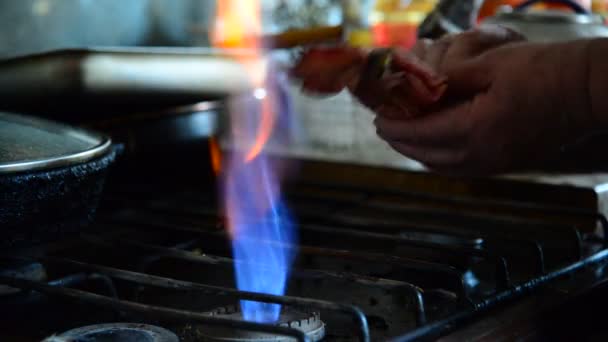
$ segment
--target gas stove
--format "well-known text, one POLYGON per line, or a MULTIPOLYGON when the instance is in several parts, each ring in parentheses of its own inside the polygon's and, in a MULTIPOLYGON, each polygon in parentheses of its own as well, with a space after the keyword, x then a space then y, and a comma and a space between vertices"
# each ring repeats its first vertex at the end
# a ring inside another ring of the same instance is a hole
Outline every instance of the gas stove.
POLYGON ((211 179, 175 184, 173 176, 137 182, 111 178, 95 221, 89 229, 74 238, 18 250, 4 251, 1 258, 0 319, 2 341, 246 341, 377 341, 537 339, 579 336, 598 320, 591 313, 605 301, 604 287, 608 257, 604 231, 608 225, 606 218, 595 210, 597 199, 593 191, 569 186, 544 185, 505 180, 455 180, 427 174, 326 162, 301 161, 298 179, 290 184, 285 193, 299 228, 299 244, 280 246, 298 252, 285 297, 235 291, 234 264, 230 242, 211 179), (251 301, 282 305, 281 315, 277 324, 263 324, 244 321, 238 302, 251 301))

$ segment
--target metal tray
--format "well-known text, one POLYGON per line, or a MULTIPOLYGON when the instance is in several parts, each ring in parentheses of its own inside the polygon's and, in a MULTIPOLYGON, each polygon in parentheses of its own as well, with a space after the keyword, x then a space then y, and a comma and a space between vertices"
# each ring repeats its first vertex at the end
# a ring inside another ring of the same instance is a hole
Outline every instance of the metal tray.
POLYGON ((76 50, 60 50, 41 54, 24 56, 0 61, 0 104, 4 109, 80 107, 87 104, 89 108, 99 106, 105 107, 119 104, 138 107, 145 106, 171 105, 196 102, 220 97, 230 92, 245 91, 249 86, 248 77, 241 64, 236 61, 234 57, 246 55, 246 51, 229 51, 206 48, 145 48, 99 48, 76 50))

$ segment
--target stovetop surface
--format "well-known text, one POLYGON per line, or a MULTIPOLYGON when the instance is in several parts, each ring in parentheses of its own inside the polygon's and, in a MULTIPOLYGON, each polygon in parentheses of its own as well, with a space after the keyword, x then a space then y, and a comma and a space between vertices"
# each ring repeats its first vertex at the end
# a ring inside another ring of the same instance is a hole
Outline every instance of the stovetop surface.
MULTIPOLYGON (((215 190, 208 186, 163 187, 147 184, 109 184, 95 223, 77 238, 11 253, 3 259, 3 268, 17 271, 0 273, 1 282, 36 292, 2 288, 1 325, 7 341, 35 341, 82 326, 115 322, 143 323, 169 329, 183 341, 212 340, 218 325, 258 330, 298 336, 297 327, 322 320, 324 341, 350 341, 369 338, 373 341, 448 338, 451 331, 463 333, 468 328, 520 305, 527 314, 548 309, 545 304, 530 304, 529 299, 545 298, 556 306, 605 281, 604 266, 608 256, 596 226, 606 222, 591 209, 574 208, 563 203, 497 199, 481 198, 437 191, 413 191, 414 186, 394 186, 360 175, 366 182, 350 183, 351 175, 339 175, 350 168, 304 168, 308 174, 285 190, 299 229, 299 245, 284 247, 297 249, 298 256, 290 277, 286 297, 262 296, 235 291, 232 252, 223 217, 217 207, 215 190), (240 299, 258 300, 284 304, 284 312, 296 311, 295 318, 285 317, 279 329, 256 324, 232 323, 227 311, 235 310, 240 299)), ((471 330, 469 337, 504 331, 517 315, 517 310, 506 319, 471 330)), ((569 197, 562 190, 554 192, 556 197, 569 197)), ((573 191, 571 198, 581 195, 573 191)))

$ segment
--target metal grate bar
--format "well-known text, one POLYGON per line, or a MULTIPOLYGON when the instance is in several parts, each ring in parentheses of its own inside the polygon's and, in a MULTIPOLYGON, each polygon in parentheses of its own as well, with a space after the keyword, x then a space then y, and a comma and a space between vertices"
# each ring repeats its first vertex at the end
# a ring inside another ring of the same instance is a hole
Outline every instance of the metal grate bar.
MULTIPOLYGON (((167 229, 181 231, 198 234, 206 234, 218 236, 226 236, 225 230, 218 231, 217 229, 213 229, 213 231, 203 230, 207 224, 196 224, 196 227, 187 227, 164 223, 160 223, 156 220, 152 220, 147 216, 135 217, 130 213, 129 217, 124 217, 110 220, 114 223, 135 223, 167 229)), ((539 241, 526 239, 506 238, 497 239, 497 241, 524 244, 535 255, 536 269, 538 274, 543 274, 545 271, 545 261, 544 250, 539 241)), ((455 271, 452 267, 446 265, 405 258, 399 258, 399 265, 403 267, 409 267, 415 269, 425 264, 424 270, 428 271, 432 270, 449 274, 455 271)), ((325 233, 350 235, 350 231, 342 228, 331 227, 317 224, 308 224, 304 223, 299 225, 299 228, 304 231, 311 231, 325 233)), ((435 233, 450 236, 455 236, 473 239, 479 237, 471 234, 461 233, 455 234, 450 231, 432 228, 417 230, 407 229, 408 233, 416 232, 419 233, 435 233)), ((335 254, 336 250, 305 246, 299 246, 299 251, 304 254, 317 254, 326 255, 335 254)), ((366 254, 360 252, 340 251, 341 257, 357 257, 363 261, 366 254)), ((398 258, 390 256, 385 258, 384 262, 390 262, 389 259, 398 258)), ((406 237, 398 237, 401 241, 410 239, 406 237)), ((395 242, 391 237, 391 242, 395 242)), ((358 233, 361 231, 354 230, 358 233)))
MULTIPOLYGON (((55 257, 41 257, 43 258, 19 259, 33 261, 53 263, 74 267, 95 274, 100 274, 106 277, 114 278, 123 280, 138 284, 152 286, 160 288, 184 291, 200 291, 206 294, 230 296, 239 299, 249 300, 268 303, 275 303, 297 307, 307 307, 332 311, 350 316, 356 324, 356 329, 362 341, 369 341, 369 331, 367 321, 362 311, 355 306, 336 303, 317 299, 288 296, 280 296, 236 290, 231 288, 210 285, 174 279, 143 273, 120 269, 63 258, 55 257)), ((423 324, 425 318, 423 316, 421 324, 423 324)))
POLYGON ((481 257, 494 262, 496 273, 496 278, 495 280, 497 289, 503 289, 509 286, 510 280, 510 276, 506 258, 491 251, 477 248, 469 248, 464 246, 460 247, 449 246, 438 243, 411 240, 403 237, 379 233, 375 233, 353 229, 341 228, 333 228, 315 225, 305 224, 300 226, 304 230, 326 233, 347 235, 345 236, 377 240, 392 243, 398 242, 402 245, 417 248, 421 248, 434 250, 438 250, 456 255, 470 257, 481 257))
POLYGON ((321 226, 306 225, 306 229, 322 233, 328 233, 332 234, 337 233, 348 236, 369 239, 378 240, 390 243, 397 243, 403 246, 436 250, 456 255, 471 257, 479 257, 494 261, 496 270, 496 287, 500 289, 508 287, 510 282, 510 277, 506 259, 502 256, 485 249, 460 246, 456 247, 432 242, 411 240, 400 236, 343 228, 332 228, 321 226))
MULTIPOLYGON (((528 218, 514 218, 507 215, 471 213, 463 213, 452 210, 448 210, 441 208, 415 207, 415 209, 410 206, 386 201, 379 203, 372 201, 368 198, 364 200, 359 199, 355 197, 347 198, 331 199, 327 196, 323 196, 307 194, 293 194, 291 198, 299 199, 321 203, 332 203, 340 205, 340 208, 347 209, 352 209, 358 207, 365 207, 384 212, 395 212, 397 211, 405 216, 420 217, 432 217, 439 218, 443 220, 451 220, 447 222, 461 222, 473 225, 509 226, 514 225, 527 227, 531 228, 555 230, 571 228, 571 225, 565 224, 550 223, 541 220, 528 218)), ((591 218, 595 217, 590 215, 591 218)))
MULTIPOLYGON (((427 233, 438 233, 449 236, 456 236, 461 237, 468 236, 472 238, 475 237, 494 238, 491 236, 500 235, 495 238, 502 242, 515 242, 519 244, 525 244, 534 257, 537 274, 543 274, 545 270, 545 260, 544 249, 538 240, 523 238, 516 238, 501 236, 506 234, 497 234, 492 230, 484 229, 485 231, 477 236, 460 232, 456 235, 452 229, 432 227, 426 227, 422 225, 394 224, 383 222, 376 222, 375 227, 409 232, 420 231, 427 233)), ((216 219, 217 215, 214 211, 205 209, 205 207, 199 208, 192 208, 188 205, 180 205, 179 209, 174 206, 168 206, 162 203, 153 203, 151 207, 173 215, 180 214, 180 215, 187 214, 208 217, 216 219)), ((490 250, 484 252, 490 255, 486 257, 493 258, 496 266, 497 274, 496 284, 497 288, 505 288, 510 282, 509 270, 508 270, 504 256, 498 255, 490 250)), ((573 238, 565 240, 571 241, 574 248, 573 260, 579 260, 582 256, 582 239, 579 231, 571 227, 564 227, 565 232, 573 238)), ((326 227, 316 224, 308 224, 304 223, 299 225, 301 230, 306 231, 314 231, 319 232, 319 228, 323 229, 323 232, 332 234, 345 233, 352 231, 353 229, 333 227, 326 227)), ((444 245, 441 244, 432 246, 436 250, 445 250, 444 245)), ((526 227, 519 227, 511 226, 508 234, 513 235, 512 230, 516 228, 520 230, 526 227)), ((527 227, 526 236, 536 228, 527 227)), ((150 205, 143 203, 142 209, 150 209, 150 205)), ((473 254, 478 253, 485 253, 477 249, 473 249, 473 254)), ((410 239, 400 236, 401 242, 407 241, 410 239)), ((392 234, 390 239, 384 239, 395 244, 392 234)), ((327 220, 327 217, 315 217, 319 220, 327 220)), ((366 224, 363 228, 370 228, 370 224, 366 224)), ((310 221, 310 216, 303 221, 310 221)), ((360 232, 360 230, 355 230, 355 232, 360 232)))
POLYGON ((482 313, 508 300, 520 297, 543 285, 581 270, 598 264, 608 262, 608 250, 603 250, 583 260, 576 262, 570 265, 551 272, 543 276, 526 281, 510 289, 500 292, 495 295, 485 299, 476 305, 474 309, 469 309, 458 312, 443 320, 437 321, 415 330, 409 333, 391 340, 390 342, 409 342, 421 340, 429 340, 436 339, 451 331, 457 326, 461 326, 482 313))
MULTIPOLYGON (((294 276, 312 279, 319 278, 329 278, 344 281, 351 281, 362 285, 389 290, 403 290, 410 294, 415 306, 415 314, 420 324, 426 321, 423 297, 422 294, 423 290, 412 284, 401 281, 365 276, 349 272, 337 272, 321 270, 312 270, 292 269, 291 272, 294 276)), ((167 248, 121 239, 105 239, 88 235, 83 238, 89 242, 94 244, 117 247, 121 245, 133 248, 137 248, 158 253, 159 257, 169 257, 192 262, 199 262, 207 264, 229 266, 239 262, 229 258, 217 256, 202 255, 196 254, 186 251, 167 248)), ((260 264, 261 270, 266 265, 260 264)))
POLYGON ((44 283, 15 278, 0 276, 0 283, 25 290, 33 290, 50 296, 59 297, 69 300, 86 303, 115 310, 121 310, 139 314, 146 317, 156 319, 160 317, 164 319, 199 323, 212 326, 219 326, 231 328, 291 337, 296 339, 300 342, 309 342, 308 337, 300 330, 285 327, 261 324, 222 318, 214 317, 191 311, 160 307, 142 304, 124 300, 120 300, 84 291, 68 288, 52 286, 44 283))
MULTIPOLYGON (((367 219, 365 222, 357 220, 344 220, 340 217, 329 218, 318 214, 307 214, 302 217, 305 221, 321 221, 325 225, 332 224, 360 229, 373 228, 387 232, 421 232, 436 233, 461 237, 478 238, 493 238, 502 240, 523 241, 536 241, 529 237, 530 233, 537 233, 534 227, 510 226, 508 231, 506 227, 503 232, 495 226, 486 226, 473 228, 465 226, 459 227, 453 225, 445 224, 398 222, 394 222, 378 219, 367 219), (521 235, 521 237, 513 238, 514 233, 521 235)), ((575 241, 577 237, 577 229, 570 227, 559 233, 568 236, 575 241)), ((542 234, 539 238, 547 239, 547 235, 551 234, 555 232, 541 230, 538 234, 542 234)), ((578 243, 575 247, 578 249, 578 243)), ((562 236, 561 241, 564 241, 562 236)))
MULTIPOLYGON (((295 204, 302 204, 302 209, 331 208, 335 215, 303 215, 300 229, 311 238, 310 245, 299 246, 283 245, 279 247, 298 249, 301 255, 393 265, 399 271, 436 272, 444 290, 446 280, 455 288, 451 280, 458 279, 457 294, 445 308, 450 311, 440 310, 434 306, 432 296, 426 298, 429 302, 425 308, 425 294, 434 292, 405 281, 368 276, 360 274, 321 269, 297 269, 292 272, 296 277, 311 279, 334 279, 392 291, 405 292, 415 305, 409 308, 415 315, 417 329, 394 340, 404 341, 438 337, 456 326, 493 306, 519 296, 563 275, 583 268, 570 268, 581 263, 588 265, 608 259, 607 252, 601 252, 583 261, 583 240, 581 232, 574 224, 552 223, 515 213, 516 208, 535 214, 549 213, 596 219, 604 232, 608 231, 608 222, 604 216, 593 212, 556 206, 539 206, 535 203, 509 201, 494 203, 484 200, 465 199, 422 193, 428 200, 445 203, 501 206, 514 212, 482 212, 477 208, 452 211, 447 205, 404 203, 398 201, 416 198, 416 193, 364 189, 346 186, 318 185, 318 189, 335 189, 342 191, 324 197, 294 193, 295 204), (468 297, 463 271, 449 264, 470 263, 474 262, 483 276, 479 302, 473 304, 468 297), (404 256, 413 251, 436 252, 427 258, 434 261, 436 256, 446 257, 446 263, 428 262, 414 254, 409 258, 376 252, 378 246, 403 247, 404 256), (521 264, 523 273, 518 274, 517 263, 507 265, 507 255, 517 262, 521 256, 510 253, 509 246, 525 248, 523 256, 530 256, 530 265, 521 264), (575 264, 546 273, 563 260, 572 260, 575 264), (568 251, 563 257, 555 260, 557 247, 568 251), (440 321, 427 323, 427 308, 431 317, 439 317, 440 321), (455 301, 458 297, 468 299, 470 306, 455 301), (526 279, 512 286, 510 271, 515 279, 526 279), (353 249, 341 241, 355 241, 353 249), (369 248, 360 242, 372 242, 369 248), (459 256, 451 261, 449 255, 459 256), (487 268, 496 267, 495 273, 487 268), (453 240, 441 240, 453 236, 453 240), (549 265, 545 264, 547 254, 549 265)), ((202 201, 197 194, 191 201, 176 193, 156 199, 143 197, 136 202, 122 196, 113 198, 98 227, 114 229, 117 235, 84 235, 83 241, 106 248, 127 247, 134 249, 134 254, 147 254, 152 262, 164 258, 224 267, 243 262, 224 256, 224 245, 218 248, 208 243, 214 255, 201 255, 184 249, 205 246, 205 239, 227 241, 227 234, 222 228, 222 219, 212 201, 202 201), (170 236, 172 232, 181 232, 188 244, 178 247, 158 245, 156 236, 170 236), (141 227, 155 230, 148 243, 136 241, 133 234, 141 227)), ((358 307, 299 297, 266 295, 147 274, 138 268, 137 272, 69 259, 46 257, 39 260, 73 267, 77 270, 147 286, 228 296, 239 299, 316 308, 344 313, 355 319, 360 340, 371 340, 366 317, 358 307)), ((608 238, 605 233, 603 243, 608 247, 608 238)), ((278 244, 270 241, 259 241, 268 244, 278 244)))
MULTIPOLYGON (((544 221, 528 219, 516 219, 497 215, 463 214, 448 210, 436 208, 410 208, 388 203, 377 204, 365 199, 361 199, 356 196, 334 200, 319 196, 307 195, 297 195, 293 197, 307 198, 316 203, 340 202, 345 209, 352 209, 357 205, 371 208, 381 212, 397 214, 401 217, 437 218, 441 218, 442 222, 448 222, 453 229, 455 222, 460 222, 462 226, 457 227, 474 231, 480 230, 487 234, 494 234, 498 228, 506 229, 510 234, 515 230, 524 234, 536 231, 542 230, 544 235, 558 233, 573 234, 572 231, 578 229, 568 224, 549 223, 544 221)), ((215 217, 219 217, 216 208, 207 208, 213 203, 205 203, 200 206, 193 206, 191 201, 186 202, 179 206, 173 206, 166 202, 138 202, 137 206, 143 208, 164 209, 175 214, 176 212, 215 217)), ((398 225, 387 224, 385 228, 419 228, 420 224, 411 225, 406 222, 399 222, 398 225)), ((301 221, 314 220, 322 220, 326 221, 331 218, 326 215, 305 215, 301 221)), ((602 214, 594 213, 590 217, 602 222, 602 214)), ((183 202, 178 196, 172 200, 183 202)), ((374 221, 374 225, 385 226, 374 221)))
MULTIPOLYGON (((466 297, 466 287, 462 278, 462 271, 459 270, 452 266, 402 257, 396 256, 372 253, 358 252, 347 250, 322 248, 303 245, 303 246, 294 246, 280 245, 284 248, 296 248, 301 255, 323 256, 378 263, 391 265, 402 269, 427 272, 432 273, 437 273, 453 280, 461 286, 456 289, 460 297, 466 297)), ((138 219, 136 223, 145 224, 147 228, 154 227, 166 230, 177 231, 201 235, 210 235, 224 238, 226 235, 224 230, 218 231, 211 231, 203 230, 193 227, 163 223, 155 221, 149 222, 147 220, 143 222, 138 219)), ((259 241, 268 244, 276 245, 279 243, 268 241, 259 241)), ((121 224, 125 223, 121 220, 117 220, 121 224)))

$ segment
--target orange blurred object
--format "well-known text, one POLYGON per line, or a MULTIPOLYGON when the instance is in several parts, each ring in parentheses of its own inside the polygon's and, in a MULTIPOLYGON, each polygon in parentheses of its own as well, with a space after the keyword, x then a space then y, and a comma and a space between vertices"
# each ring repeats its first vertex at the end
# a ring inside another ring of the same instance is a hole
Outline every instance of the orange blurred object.
POLYGON ((593 12, 604 16, 608 15, 608 0, 592 0, 591 7, 592 5, 592 10, 593 12))
POLYGON ((399 46, 409 48, 415 44, 417 39, 417 27, 434 8, 439 0, 413 0, 409 1, 395 0, 377 0, 371 12, 369 17, 373 38, 374 45, 380 47, 399 46))
POLYGON ((221 170, 221 163, 222 165, 221 158, 222 158, 220 149, 219 144, 216 138, 212 137, 209 141, 209 151, 210 153, 212 169, 217 176, 221 170))
POLYGON ((395 23, 379 23, 372 26, 372 30, 374 37, 374 45, 380 47, 399 46, 409 48, 415 44, 417 40, 417 25, 405 23, 401 24, 395 23))
POLYGON ((255 141, 246 154, 246 161, 251 161, 259 155, 268 141, 275 123, 275 116, 266 97, 265 82, 267 66, 263 56, 263 47, 260 39, 262 32, 262 26, 260 4, 255 0, 223 0, 217 2, 217 13, 211 37, 214 46, 225 48, 236 48, 248 50, 253 52, 253 57, 244 57, 240 61, 246 68, 253 87, 257 93, 265 95, 258 97, 262 104, 262 114, 255 141))

